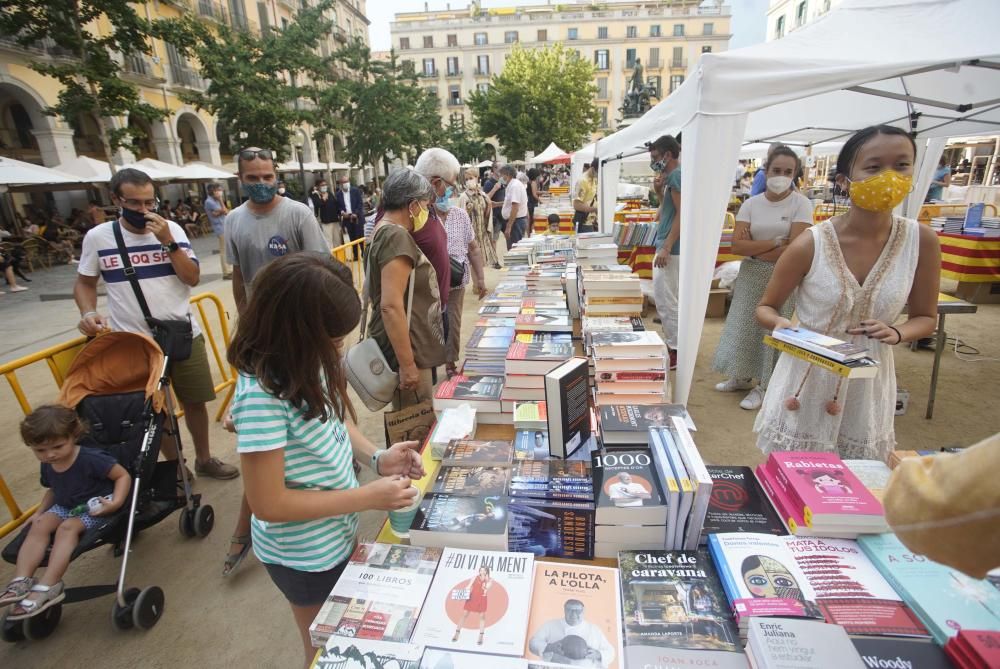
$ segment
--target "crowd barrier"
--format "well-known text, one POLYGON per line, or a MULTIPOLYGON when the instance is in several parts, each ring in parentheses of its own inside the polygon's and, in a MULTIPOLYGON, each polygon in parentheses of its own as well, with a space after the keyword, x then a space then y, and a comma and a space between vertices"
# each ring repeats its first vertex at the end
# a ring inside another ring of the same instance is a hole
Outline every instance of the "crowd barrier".
POLYGON ((333 248, 331 252, 334 258, 347 265, 351 269, 355 287, 358 292, 361 293, 364 279, 364 264, 362 256, 364 247, 364 239, 362 238, 333 248))
MULTIPOLYGON (((191 305, 199 320, 211 356, 214 360, 219 379, 215 386, 215 393, 227 392, 216 413, 216 421, 221 420, 231 400, 235 387, 235 372, 225 359, 230 339, 227 314, 221 301, 214 293, 201 293, 191 298, 191 305), (206 301, 215 306, 214 315, 210 307, 206 308, 206 301)), ((6 379, 23 414, 28 415, 33 409, 22 386, 18 372, 30 366, 45 361, 55 387, 48 397, 49 401, 55 399, 57 389, 61 387, 71 363, 87 341, 86 337, 80 336, 66 342, 50 347, 0 366, 0 374, 6 379)), ((10 520, 0 526, 0 538, 9 534, 22 525, 38 508, 37 504, 23 510, 0 472, 0 496, 10 515, 10 520)))

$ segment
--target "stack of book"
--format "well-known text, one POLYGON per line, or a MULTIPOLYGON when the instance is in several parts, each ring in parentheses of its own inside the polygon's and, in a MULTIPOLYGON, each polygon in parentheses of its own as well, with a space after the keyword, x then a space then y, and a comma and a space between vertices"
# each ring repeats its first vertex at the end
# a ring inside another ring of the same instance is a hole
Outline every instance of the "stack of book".
POLYGON ((618 247, 608 234, 602 241, 592 240, 584 240, 578 239, 576 254, 576 259, 581 264, 613 264, 617 262, 618 247))
POLYGON ((893 533, 866 535, 858 539, 859 546, 883 576, 930 632, 937 644, 943 645, 960 630, 1000 630, 1000 590, 987 579, 977 580, 908 550, 893 533))
POLYGON ((508 350, 505 361, 505 386, 504 401, 510 403, 506 405, 508 411, 513 411, 513 403, 519 401, 544 401, 545 376, 574 356, 574 346, 571 336, 565 333, 537 333, 533 335, 517 335, 508 350))
POLYGON ((767 534, 749 533, 717 533, 708 536, 708 547, 740 631, 741 640, 746 638, 749 619, 759 617, 779 617, 824 620, 823 615, 815 601, 815 593, 799 567, 784 538, 767 534))
POLYGON ((644 331, 645 327, 642 318, 638 316, 585 316, 581 317, 581 331, 584 341, 584 348, 587 353, 591 354, 591 336, 596 333, 611 332, 620 332, 624 333, 644 331))
POLYGON ((944 649, 949 658, 953 661, 958 669, 987 669, 1000 667, 1000 630, 968 630, 962 629, 944 645, 944 649))
POLYGON ((614 404, 599 407, 599 434, 603 445, 607 448, 624 448, 649 445, 649 428, 672 425, 672 417, 676 416, 684 419, 689 431, 694 429, 689 416, 683 405, 671 404, 653 404, 647 405, 625 404, 614 404))
POLYGON ((455 440, 445 451, 436 477, 419 507, 410 530, 411 545, 438 547, 449 546, 503 550, 507 547, 507 484, 509 480, 513 451, 512 443, 508 441, 455 440))
POLYGON ((753 669, 867 669, 868 665, 862 659, 844 629, 840 626, 805 620, 782 620, 767 618, 753 618, 749 623, 746 653, 753 669))
POLYGON ((458 375, 439 383, 433 399, 433 407, 435 411, 440 412, 449 407, 459 407, 465 404, 476 410, 476 421, 481 424, 511 424, 511 416, 502 412, 501 396, 504 380, 502 376, 480 376, 471 378, 463 375, 458 375))
POLYGON ((342 574, 310 626, 310 639, 314 647, 323 647, 331 636, 350 637, 362 637, 369 640, 404 643, 409 642, 441 555, 440 549, 376 543, 361 543, 355 549, 342 574))
POLYGON ((853 539, 862 534, 888 531, 881 504, 836 454, 813 452, 783 452, 770 454, 766 462, 757 466, 757 476, 771 502, 791 533, 800 536, 814 536, 853 539))
POLYGON ((713 487, 702 531, 701 543, 706 544, 708 535, 718 533, 750 532, 783 536, 788 534, 787 530, 760 485, 750 467, 740 466, 706 466, 712 481, 713 487))
POLYGON ((616 316, 620 315, 641 316, 643 308, 643 298, 640 281, 637 275, 623 272, 603 272, 592 270, 582 270, 579 283, 582 288, 581 295, 582 312, 589 316, 616 316))
POLYGON ((869 356, 869 351, 867 347, 848 342, 802 328, 783 328, 775 330, 763 339, 766 344, 780 351, 802 359, 847 378, 873 378, 878 372, 878 363, 869 356))
POLYGON ((465 360, 463 366, 463 374, 470 376, 499 376, 503 374, 506 354, 514 337, 515 331, 514 326, 476 326, 471 333, 465 349, 465 360))
POLYGON ((667 528, 663 548, 693 550, 698 547, 713 487, 713 482, 682 418, 673 417, 668 427, 649 427, 648 438, 658 480, 668 499, 667 528))
POLYGON ((595 369, 595 404, 600 407, 609 405, 626 404, 646 405, 653 404, 663 404, 666 400, 666 345, 658 332, 652 331, 635 332, 594 332, 590 337, 595 369))
POLYGON ((531 237, 526 240, 522 240, 514 244, 506 253, 504 257, 504 265, 508 267, 534 264, 535 244, 530 241, 531 237))
POLYGON ((668 501, 648 448, 610 451, 606 450, 595 452, 592 457, 593 475, 596 500, 595 525, 595 557, 614 557, 622 550, 661 550, 666 544, 668 513, 668 501))
POLYGON ((561 460, 531 460, 515 461, 511 472, 509 509, 508 550, 533 553, 536 557, 549 556, 591 560, 594 554, 594 489, 590 462, 561 460))
POLYGON ((947 658, 944 651, 930 639, 895 637, 873 637, 853 636, 851 641, 869 669, 955 669, 954 665, 947 658))
POLYGON ((631 248, 637 246, 648 246, 652 245, 655 238, 657 224, 648 222, 631 222, 617 223, 616 221, 612 233, 614 243, 623 248, 631 248))

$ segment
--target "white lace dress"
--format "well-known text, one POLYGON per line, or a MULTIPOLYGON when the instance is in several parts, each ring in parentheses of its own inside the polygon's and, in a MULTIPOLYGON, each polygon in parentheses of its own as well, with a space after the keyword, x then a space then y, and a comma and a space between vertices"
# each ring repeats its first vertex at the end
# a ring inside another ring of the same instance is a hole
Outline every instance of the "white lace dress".
POLYGON ((862 320, 875 319, 891 325, 900 316, 911 290, 919 255, 919 229, 916 221, 896 217, 882 253, 861 286, 846 265, 833 224, 827 221, 813 227, 814 254, 811 267, 796 291, 797 316, 803 327, 868 346, 871 357, 879 363, 879 372, 874 378, 848 380, 784 353, 780 356, 754 427, 758 437, 757 445, 765 454, 774 451, 835 451, 843 458, 885 460, 895 446, 894 419, 896 384, 892 347, 858 335, 852 337, 846 334, 847 327, 856 327, 862 320), (829 415, 826 405, 836 397, 843 410, 838 415, 829 415), (787 409, 786 400, 796 395, 801 387, 798 410, 787 409))

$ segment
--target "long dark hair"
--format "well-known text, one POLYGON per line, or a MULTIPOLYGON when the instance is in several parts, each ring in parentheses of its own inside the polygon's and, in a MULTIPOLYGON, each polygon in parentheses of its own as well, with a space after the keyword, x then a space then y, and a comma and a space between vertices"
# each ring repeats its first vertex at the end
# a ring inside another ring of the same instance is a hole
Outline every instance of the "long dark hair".
POLYGON ((309 252, 301 252, 284 256, 272 262, 256 275, 251 296, 228 351, 227 361, 241 373, 253 376, 267 392, 303 411, 304 418, 325 421, 333 414, 343 422, 346 412, 356 421, 356 415, 347 395, 341 356, 332 339, 345 336, 355 328, 360 320, 361 306, 350 268, 326 255, 309 252))
POLYGON ((842 175, 849 177, 857 154, 861 147, 877 134, 904 136, 909 140, 916 156, 916 144, 912 136, 904 130, 895 126, 883 125, 876 125, 864 128, 853 135, 842 147, 837 159, 835 175, 842 175))

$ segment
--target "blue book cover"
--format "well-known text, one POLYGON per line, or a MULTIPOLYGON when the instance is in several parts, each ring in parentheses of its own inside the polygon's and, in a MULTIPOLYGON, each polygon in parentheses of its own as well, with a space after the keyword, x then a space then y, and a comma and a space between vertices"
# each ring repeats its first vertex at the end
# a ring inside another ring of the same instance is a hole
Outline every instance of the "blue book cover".
POLYGON ((592 502, 552 501, 534 499, 511 499, 509 505, 508 550, 531 553, 538 557, 557 557, 579 559, 594 559, 594 506, 592 502))
POLYGON ((914 554, 902 544, 893 533, 877 535, 864 535, 858 538, 859 545, 880 572, 918 616, 931 633, 938 644, 942 645, 961 629, 980 630, 1000 630, 1000 591, 988 581, 974 579, 921 555, 914 554))

